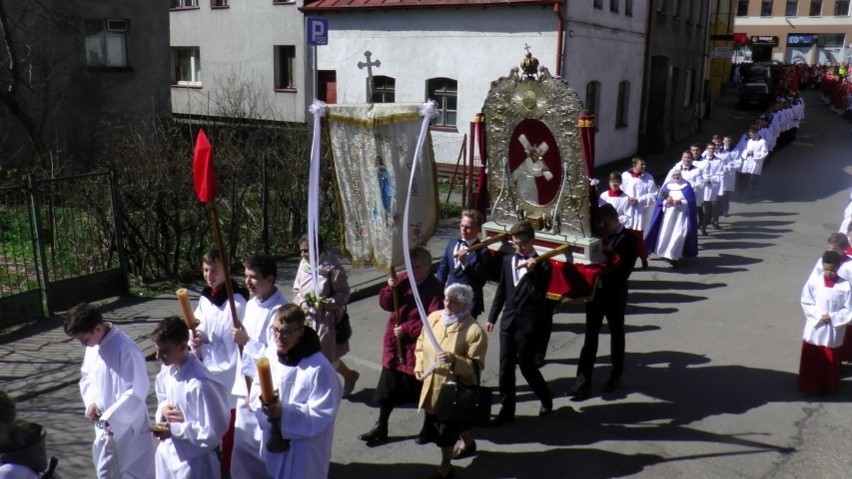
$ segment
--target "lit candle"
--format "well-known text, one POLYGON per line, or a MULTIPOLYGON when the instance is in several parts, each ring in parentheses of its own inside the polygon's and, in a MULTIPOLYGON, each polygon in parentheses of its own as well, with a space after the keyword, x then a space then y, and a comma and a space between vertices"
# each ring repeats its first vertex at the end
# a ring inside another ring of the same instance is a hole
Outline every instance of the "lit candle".
POLYGON ((262 400, 264 404, 269 404, 275 399, 275 395, 273 386, 269 358, 263 357, 256 361, 256 365, 261 389, 262 400))
POLYGON ((187 289, 181 288, 176 291, 176 295, 180 304, 185 323, 189 329, 194 330, 197 324, 190 302, 187 289))

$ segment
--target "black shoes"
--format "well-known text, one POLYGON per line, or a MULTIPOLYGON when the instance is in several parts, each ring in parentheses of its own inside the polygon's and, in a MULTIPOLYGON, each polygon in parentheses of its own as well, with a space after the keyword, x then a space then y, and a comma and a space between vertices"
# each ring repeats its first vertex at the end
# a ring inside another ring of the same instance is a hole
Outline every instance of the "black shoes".
POLYGON ((643 270, 647 270, 648 268, 648 261, 646 258, 642 258, 641 261, 641 269, 643 270))
POLYGON ((538 414, 540 417, 547 416, 551 414, 553 409, 552 402, 549 404, 542 404, 540 407, 538 414))
POLYGON ((574 401, 582 401, 588 399, 591 395, 592 391, 591 388, 591 384, 582 377, 578 377, 570 393, 570 395, 574 401))
POLYGON ((358 436, 359 439, 366 442, 368 447, 379 445, 388 441, 388 432, 387 425, 377 422, 371 430, 358 436))
POLYGON ((717 230, 718 230, 722 229, 719 223, 718 222, 714 222, 712 225, 713 228, 717 230))
POLYGON ((435 430, 430 431, 424 426, 415 438, 414 440, 416 444, 420 445, 424 445, 432 442, 436 442, 437 438, 437 431, 435 430))
POLYGON ((501 409, 497 415, 491 419, 490 423, 490 427, 498 427, 510 423, 514 421, 514 413, 508 413, 501 409))
POLYGON ((620 379, 616 377, 611 376, 605 385, 603 389, 604 392, 614 392, 620 388, 620 379))

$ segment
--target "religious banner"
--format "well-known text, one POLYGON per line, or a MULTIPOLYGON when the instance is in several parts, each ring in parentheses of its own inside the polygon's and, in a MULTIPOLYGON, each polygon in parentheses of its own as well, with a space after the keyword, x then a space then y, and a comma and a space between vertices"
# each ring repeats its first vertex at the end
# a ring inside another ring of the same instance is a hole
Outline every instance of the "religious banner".
POLYGON ((328 105, 328 123, 344 228, 344 250, 354 266, 371 265, 379 269, 388 269, 403 262, 403 228, 408 227, 409 248, 423 246, 436 229, 438 218, 438 204, 437 187, 431 142, 429 136, 418 159, 413 158, 421 128, 422 118, 418 111, 419 104, 378 104, 328 105), (404 209, 408 197, 411 171, 417 160, 415 176, 411 182, 409 220, 407 225, 403 225, 404 209))

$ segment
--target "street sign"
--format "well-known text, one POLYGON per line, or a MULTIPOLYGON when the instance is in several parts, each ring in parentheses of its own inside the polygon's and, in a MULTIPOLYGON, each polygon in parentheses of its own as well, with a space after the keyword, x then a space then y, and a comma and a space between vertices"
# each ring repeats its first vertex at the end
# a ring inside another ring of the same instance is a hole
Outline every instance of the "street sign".
POLYGON ((306 17, 305 32, 306 30, 306 44, 310 46, 327 45, 328 43, 328 31, 329 23, 328 19, 313 17, 306 17))

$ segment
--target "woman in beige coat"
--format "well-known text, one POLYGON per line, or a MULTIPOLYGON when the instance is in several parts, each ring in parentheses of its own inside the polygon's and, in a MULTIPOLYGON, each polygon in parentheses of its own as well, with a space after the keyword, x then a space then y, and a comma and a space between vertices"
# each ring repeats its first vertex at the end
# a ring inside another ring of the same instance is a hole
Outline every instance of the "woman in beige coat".
MULTIPOLYGON (((423 381, 419 405, 427 415, 435 415, 434 409, 441 388, 446 381, 455 380, 470 385, 477 385, 477 374, 474 368, 475 362, 480 372, 484 367, 487 345, 487 337, 484 331, 470 314, 473 301, 473 291, 470 286, 456 283, 447 287, 444 292, 444 310, 434 312, 428 316, 428 322, 442 351, 437 354, 425 332, 421 333, 416 345, 416 362, 414 371, 417 379, 423 381), (424 374, 434 364, 434 368, 430 373, 424 374)), ((472 456, 476 451, 476 444, 473 437, 464 425, 434 422, 437 424, 438 436, 437 445, 441 448, 442 458, 438 473, 434 478, 445 478, 454 476, 450 459, 459 459, 472 456), (462 442, 454 448, 459 437, 462 442)))

